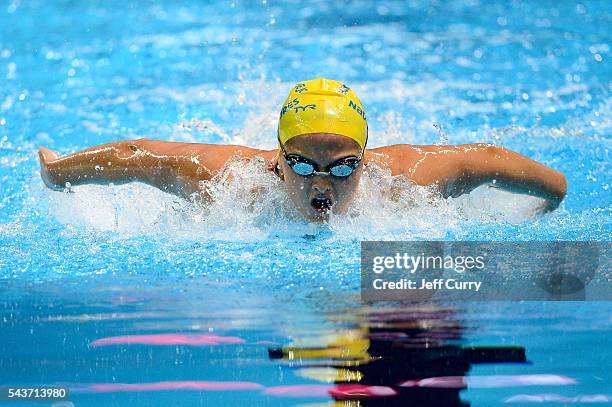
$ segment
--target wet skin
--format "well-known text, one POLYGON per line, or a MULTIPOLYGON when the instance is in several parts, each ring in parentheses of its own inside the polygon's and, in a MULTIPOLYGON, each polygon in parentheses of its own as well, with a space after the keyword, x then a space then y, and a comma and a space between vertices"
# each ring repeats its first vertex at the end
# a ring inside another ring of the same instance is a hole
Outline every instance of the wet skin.
MULTIPOLYGON (((513 151, 490 144, 473 144, 440 146, 399 144, 366 150, 362 163, 349 177, 339 178, 327 175, 304 177, 294 173, 278 150, 262 150, 241 146, 169 142, 143 139, 116 142, 93 147, 76 153, 61 157, 51 150, 41 147, 39 151, 42 178, 47 186, 54 189, 63 189, 68 182, 72 185, 141 182, 154 186, 164 191, 190 199, 194 193, 203 193, 200 182, 211 179, 222 170, 230 159, 237 157, 243 158, 262 157, 269 170, 277 173, 284 182, 292 201, 306 219, 323 222, 329 215, 328 208, 334 213, 344 213, 354 197, 364 166, 372 164, 390 170, 393 176, 402 175, 419 185, 435 185, 443 197, 455 197, 469 192, 480 185, 495 182, 496 187, 519 193, 540 197, 545 201, 537 211, 546 212, 556 209, 565 196, 567 185, 563 174, 513 151)), ((319 172, 340 158, 359 156, 359 146, 351 139, 341 135, 316 133, 297 136, 285 144, 287 154, 298 154, 317 164, 319 172)))

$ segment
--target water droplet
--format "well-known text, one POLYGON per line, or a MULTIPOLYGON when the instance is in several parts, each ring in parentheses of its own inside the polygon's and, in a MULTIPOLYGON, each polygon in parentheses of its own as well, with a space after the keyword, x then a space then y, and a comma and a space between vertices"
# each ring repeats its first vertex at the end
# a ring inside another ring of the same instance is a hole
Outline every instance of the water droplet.
POLYGON ((383 16, 387 15, 389 11, 388 7, 384 6, 385 5, 381 5, 377 6, 376 10, 379 15, 383 16))
POLYGON ((441 126, 438 124, 434 123, 433 126, 439 134, 440 138, 435 144, 438 145, 446 145, 448 144, 448 140, 445 134, 442 130, 441 126))
POLYGON ((19 5, 19 2, 17 1, 12 1, 10 5, 6 8, 7 13, 12 14, 16 11, 19 5))
POLYGON ((10 80, 16 78, 16 69, 17 67, 15 63, 14 62, 10 62, 7 66, 7 71, 6 78, 10 80))

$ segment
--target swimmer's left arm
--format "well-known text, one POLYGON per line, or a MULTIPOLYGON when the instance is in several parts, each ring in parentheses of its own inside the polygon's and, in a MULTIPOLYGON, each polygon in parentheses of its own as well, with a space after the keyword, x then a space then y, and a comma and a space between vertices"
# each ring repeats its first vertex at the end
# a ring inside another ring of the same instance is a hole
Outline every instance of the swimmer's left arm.
POLYGON ((420 164, 418 159, 414 178, 418 183, 427 184, 436 183, 445 197, 455 197, 469 192, 479 186, 485 184, 493 184, 497 187, 513 192, 535 196, 546 200, 546 204, 539 210, 543 212, 548 212, 557 208, 565 196, 567 187, 566 178, 562 173, 508 149, 490 144, 469 144, 453 146, 431 146, 425 147, 419 152, 422 157, 420 164))

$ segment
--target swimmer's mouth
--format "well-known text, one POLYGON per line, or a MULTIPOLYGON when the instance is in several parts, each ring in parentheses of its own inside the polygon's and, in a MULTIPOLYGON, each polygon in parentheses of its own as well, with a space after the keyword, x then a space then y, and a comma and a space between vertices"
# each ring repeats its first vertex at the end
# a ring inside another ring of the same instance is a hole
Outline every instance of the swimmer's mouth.
POLYGON ((311 201, 311 206, 318 212, 325 213, 323 212, 328 212, 332 209, 333 204, 332 200, 328 198, 313 198, 311 201))

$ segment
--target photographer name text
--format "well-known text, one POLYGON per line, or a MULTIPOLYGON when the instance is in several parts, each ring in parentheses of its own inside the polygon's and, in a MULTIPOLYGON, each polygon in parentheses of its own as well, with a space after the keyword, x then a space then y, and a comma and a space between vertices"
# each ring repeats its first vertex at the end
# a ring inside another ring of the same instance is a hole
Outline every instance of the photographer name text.
POLYGON ((452 290, 470 290, 478 292, 481 288, 482 282, 474 281, 459 281, 455 279, 435 279, 431 280, 423 279, 419 281, 404 278, 397 281, 386 281, 382 279, 375 279, 372 284, 373 288, 377 290, 439 290, 443 289, 452 290))
MULTIPOLYGON (((413 275, 418 271, 437 270, 452 270, 459 274, 472 270, 482 270, 485 266, 485 258, 481 256, 433 256, 422 253, 416 256, 405 253, 397 253, 393 256, 377 256, 372 259, 372 271, 375 275, 379 275, 386 271, 399 271, 413 275)), ((376 290, 463 290, 479 292, 482 285, 482 281, 464 281, 454 278, 437 278, 433 279, 423 278, 397 278, 390 281, 383 278, 377 278, 372 281, 372 287, 376 290)))

